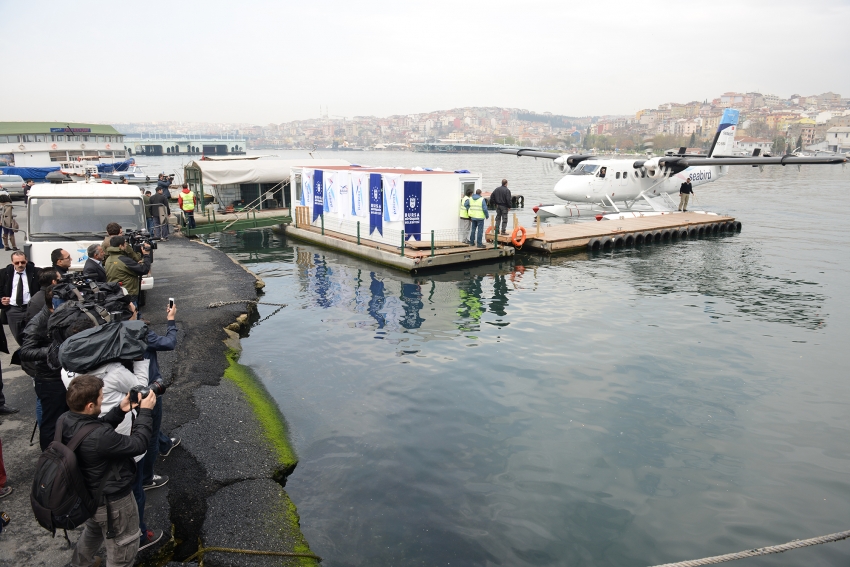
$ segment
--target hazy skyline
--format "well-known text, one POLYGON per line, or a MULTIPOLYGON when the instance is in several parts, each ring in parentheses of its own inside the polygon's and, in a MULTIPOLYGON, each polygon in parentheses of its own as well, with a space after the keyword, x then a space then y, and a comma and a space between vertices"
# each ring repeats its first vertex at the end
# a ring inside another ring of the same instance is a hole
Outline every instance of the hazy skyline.
POLYGON ((521 3, 514 1, 462 2, 214 2, 27 2, 1 0, 7 64, 0 78, 2 121, 47 120, 118 123, 165 120, 267 124, 317 117, 320 105, 336 116, 409 114, 467 106, 502 106, 576 116, 630 113, 668 101, 710 100, 726 91, 757 91, 786 97, 794 93, 808 95, 831 91, 850 96, 848 69, 850 2, 665 2, 521 3))

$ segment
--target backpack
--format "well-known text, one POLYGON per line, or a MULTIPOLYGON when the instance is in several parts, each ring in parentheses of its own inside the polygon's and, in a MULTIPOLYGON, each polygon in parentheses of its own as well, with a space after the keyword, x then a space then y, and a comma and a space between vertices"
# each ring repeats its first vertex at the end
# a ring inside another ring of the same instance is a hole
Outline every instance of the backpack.
POLYGON ((94 515, 98 507, 105 484, 109 474, 104 474, 94 498, 87 488, 82 474, 78 466, 75 451, 84 438, 104 425, 100 422, 84 425, 65 446, 62 442, 62 434, 64 421, 67 414, 63 414, 57 421, 55 438, 38 459, 31 492, 31 506, 39 524, 52 533, 54 537, 57 528, 66 530, 65 535, 67 540, 67 530, 76 528, 94 515))

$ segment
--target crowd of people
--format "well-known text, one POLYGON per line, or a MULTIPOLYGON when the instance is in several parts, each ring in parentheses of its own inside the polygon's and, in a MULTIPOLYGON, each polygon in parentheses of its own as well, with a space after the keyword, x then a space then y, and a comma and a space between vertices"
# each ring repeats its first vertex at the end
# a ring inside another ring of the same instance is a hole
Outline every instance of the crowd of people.
MULTIPOLYGON (((168 477, 155 472, 158 456, 168 456, 181 441, 162 432, 162 396, 167 388, 156 354, 177 348, 176 305, 168 304, 166 334, 161 335, 146 327, 142 347, 145 353, 131 360, 101 360, 80 372, 64 368, 61 350, 80 333, 120 331, 124 321, 138 321, 141 277, 149 274, 153 263, 151 245, 131 246, 119 224, 107 224, 104 242, 87 247, 88 258, 81 274, 68 274, 72 260, 69 251, 59 248, 51 253, 52 267, 39 269, 12 245, 11 263, 0 271, 0 311, 12 337, 19 346, 12 358, 33 380, 36 402, 36 420, 42 457, 58 442, 72 448, 87 489, 96 501, 96 509, 84 524, 70 563, 75 567, 100 564, 95 554, 105 542, 108 565, 132 565, 139 550, 155 545, 163 537, 163 529, 149 529, 144 521, 145 492, 166 485, 168 477), (66 290, 83 280, 90 286, 115 294, 124 311, 104 313, 104 308, 68 298, 66 290), (63 327, 71 308, 87 313, 63 327), (134 404, 133 391, 142 390, 134 404)), ((147 191, 146 204, 168 205, 167 180, 156 187, 156 196, 147 191)), ((10 495, 14 488, 7 484, 0 440, 0 499, 10 495)), ((153 223, 149 212, 148 227, 159 240, 168 240, 167 223, 153 223)), ((0 369, 0 416, 20 412, 6 403, 0 369)), ((0 351, 10 353, 5 334, 0 326, 0 351)))

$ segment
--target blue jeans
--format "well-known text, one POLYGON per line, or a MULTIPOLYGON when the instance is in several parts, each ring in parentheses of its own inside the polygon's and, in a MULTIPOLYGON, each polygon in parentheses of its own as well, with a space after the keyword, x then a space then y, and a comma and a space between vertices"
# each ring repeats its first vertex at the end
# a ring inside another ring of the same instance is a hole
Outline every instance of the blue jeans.
POLYGON ((184 211, 184 215, 186 216, 186 220, 188 228, 192 229, 196 228, 194 216, 194 210, 192 211, 184 211))
POLYGON ((474 243, 478 246, 483 246, 482 240, 483 236, 484 226, 484 219, 471 219, 472 226, 470 238, 470 244, 474 243))
POLYGON ((133 494, 137 504, 139 521, 139 528, 142 532, 142 539, 146 538, 147 527, 144 521, 144 513, 146 501, 146 494, 143 488, 143 472, 142 461, 136 463, 136 476, 133 488, 133 494))
POLYGON ((147 225, 147 230, 150 235, 153 236, 154 230, 154 220, 152 217, 146 219, 147 225))
POLYGON ((162 409, 162 398, 159 397, 152 412, 152 433, 146 455, 141 461, 141 465, 143 480, 143 484, 150 484, 153 479, 155 463, 160 453, 167 452, 171 447, 171 439, 161 431, 162 409))

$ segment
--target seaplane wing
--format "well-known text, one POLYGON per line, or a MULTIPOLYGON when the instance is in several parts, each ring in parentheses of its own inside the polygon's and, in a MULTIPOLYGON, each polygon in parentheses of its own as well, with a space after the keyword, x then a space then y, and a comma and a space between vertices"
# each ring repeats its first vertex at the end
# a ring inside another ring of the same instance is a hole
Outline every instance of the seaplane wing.
POLYGON ((815 164, 843 164, 848 163, 848 158, 841 156, 799 156, 787 155, 785 156, 772 157, 764 156, 693 158, 683 157, 661 158, 659 162, 662 166, 670 167, 713 166, 748 165, 752 166, 769 165, 792 165, 815 164))
POLYGON ((848 156, 776 156, 760 155, 757 149, 752 156, 735 156, 734 140, 740 113, 735 109, 725 109, 707 155, 689 155, 683 147, 676 153, 640 159, 616 159, 584 154, 563 154, 527 148, 501 149, 501 153, 525 157, 551 159, 564 175, 553 188, 555 196, 565 201, 567 205, 541 205, 534 210, 541 216, 573 217, 576 204, 588 204, 594 208, 618 213, 640 207, 648 207, 657 214, 675 211, 678 206, 670 195, 677 193, 684 182, 690 178, 693 188, 713 182, 727 174, 731 166, 749 166, 762 168, 769 165, 831 165, 848 163, 848 156))

